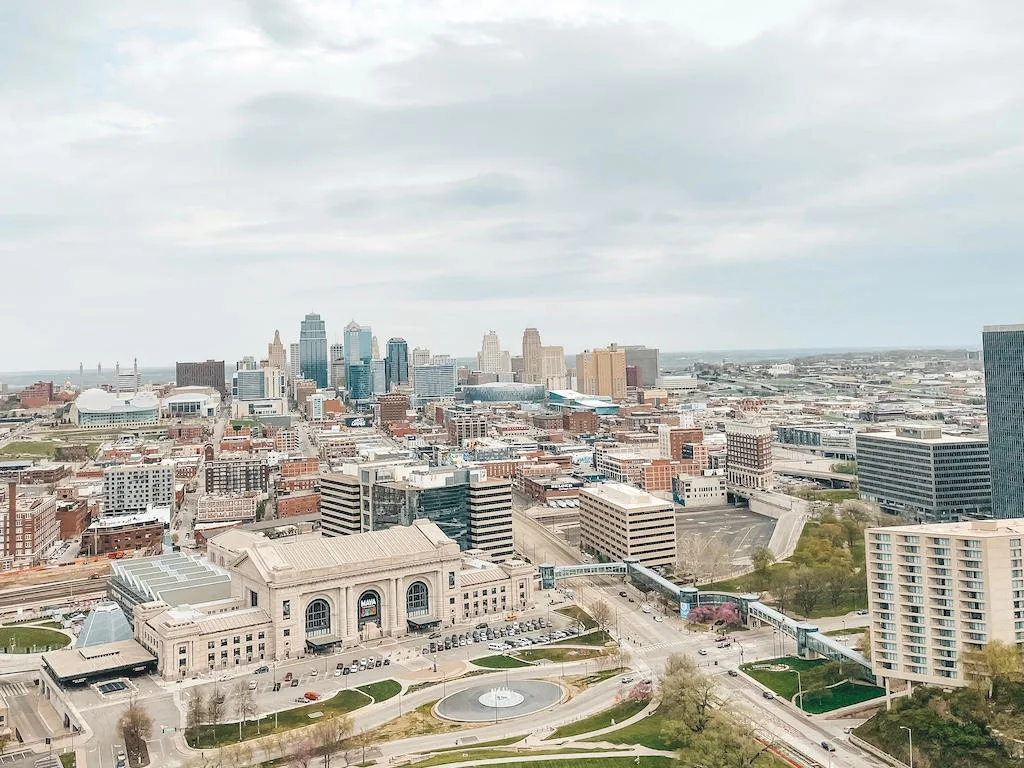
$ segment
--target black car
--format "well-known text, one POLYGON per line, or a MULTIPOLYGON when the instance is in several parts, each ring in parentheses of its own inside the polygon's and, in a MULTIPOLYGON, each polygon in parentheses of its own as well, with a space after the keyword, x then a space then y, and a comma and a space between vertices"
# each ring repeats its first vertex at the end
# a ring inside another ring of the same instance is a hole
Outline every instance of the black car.
POLYGON ((386 657, 383 661, 383 665, 385 666, 390 665, 390 657, 386 657))
POLYGON ((483 622, 476 625, 476 629, 481 629, 485 630, 488 628, 488 624, 485 622, 483 622))
POLYGON ((291 687, 298 687, 299 683, 299 679, 294 677, 291 681, 291 687))
POLYGON ((262 674, 267 673, 270 671, 268 666, 264 665, 259 667, 255 670, 255 674, 262 674))
POLYGON ((279 691, 281 687, 281 683, 279 682, 275 682, 274 684, 273 682, 272 690, 275 692, 279 691))
POLYGON ((350 668, 348 667, 342 667, 341 669, 342 675, 346 675, 350 674, 350 668))
POLYGON ((429 635, 429 639, 436 639, 441 637, 442 636, 440 632, 434 632, 429 635))

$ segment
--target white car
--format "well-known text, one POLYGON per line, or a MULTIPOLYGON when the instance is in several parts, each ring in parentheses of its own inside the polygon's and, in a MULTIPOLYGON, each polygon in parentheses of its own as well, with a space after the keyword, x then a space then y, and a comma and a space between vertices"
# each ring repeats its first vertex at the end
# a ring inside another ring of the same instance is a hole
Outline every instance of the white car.
POLYGON ((664 621, 664 618, 660 616, 655 616, 654 619, 655 622, 659 622, 659 623, 664 621))
POLYGON ((642 612, 646 614, 650 614, 652 612, 652 608, 648 605, 643 605, 641 608, 642 612))

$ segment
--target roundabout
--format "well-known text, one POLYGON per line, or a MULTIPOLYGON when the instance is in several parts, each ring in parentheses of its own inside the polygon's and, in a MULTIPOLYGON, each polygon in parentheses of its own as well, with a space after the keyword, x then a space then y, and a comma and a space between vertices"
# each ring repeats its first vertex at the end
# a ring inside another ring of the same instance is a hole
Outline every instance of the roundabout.
POLYGON ((462 722, 493 722, 532 714, 557 704, 563 699, 565 692, 562 686, 552 682, 540 680, 521 680, 502 686, 480 685, 454 693, 440 700, 434 707, 435 714, 443 719, 462 722))

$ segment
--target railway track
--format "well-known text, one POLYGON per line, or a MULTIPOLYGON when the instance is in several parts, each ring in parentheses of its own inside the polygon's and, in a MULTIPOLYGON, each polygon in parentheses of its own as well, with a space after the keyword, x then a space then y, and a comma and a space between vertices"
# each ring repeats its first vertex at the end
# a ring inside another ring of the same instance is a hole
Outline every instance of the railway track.
POLYGON ((0 611, 17 608, 29 608, 64 605, 75 602, 94 600, 106 594, 106 579, 95 579, 83 578, 47 584, 41 584, 0 590, 0 611))

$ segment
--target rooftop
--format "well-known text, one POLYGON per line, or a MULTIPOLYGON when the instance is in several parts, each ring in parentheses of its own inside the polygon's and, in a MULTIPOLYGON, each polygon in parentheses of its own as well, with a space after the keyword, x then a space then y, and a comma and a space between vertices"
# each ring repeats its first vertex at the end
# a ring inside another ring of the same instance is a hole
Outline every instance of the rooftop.
POLYGON ((1017 536, 1024 535, 1024 518, 1015 518, 1011 519, 978 520, 948 523, 939 523, 897 526, 888 526, 881 528, 869 528, 868 532, 875 532, 943 536, 969 536, 973 538, 994 538, 1006 536, 1017 536))
POLYGON ((223 569, 196 555, 186 555, 180 552, 157 556, 116 561, 111 564, 111 579, 121 583, 145 602, 161 600, 172 606, 187 603, 201 602, 228 596, 230 592, 230 577, 223 569))
POLYGON ((52 670, 57 679, 62 681, 125 670, 156 662, 156 657, 134 640, 123 640, 84 648, 66 649, 43 654, 44 664, 52 670))
POLYGON ((659 505, 671 507, 671 503, 633 486, 619 483, 604 483, 604 484, 587 487, 581 490, 581 495, 588 495, 608 502, 624 508, 641 508, 659 505))
POLYGON ((132 631, 128 621, 123 611, 115 602, 101 601, 94 606, 83 625, 74 646, 76 649, 133 639, 132 631))

